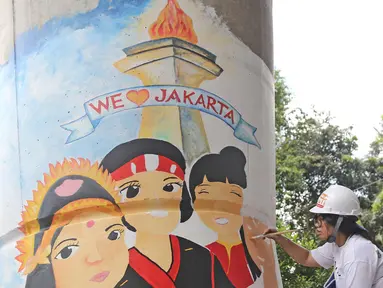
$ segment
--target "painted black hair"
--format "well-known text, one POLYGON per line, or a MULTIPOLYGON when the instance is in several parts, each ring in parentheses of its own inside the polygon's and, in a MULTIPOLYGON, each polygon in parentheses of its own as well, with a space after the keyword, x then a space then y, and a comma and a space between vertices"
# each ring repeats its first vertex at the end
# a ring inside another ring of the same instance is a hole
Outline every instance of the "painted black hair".
POLYGON ((68 204, 77 200, 83 199, 94 198, 103 199, 109 201, 112 205, 116 205, 114 199, 109 192, 104 189, 101 185, 91 178, 78 175, 68 175, 70 176, 65 176, 59 179, 51 186, 46 195, 41 206, 38 216, 38 220, 41 230, 48 229, 52 222, 54 214, 59 210, 68 204), (77 192, 70 196, 62 197, 55 193, 56 188, 60 187, 66 180, 82 180, 83 183, 77 192))
MULTIPOLYGON (((202 183, 205 176, 209 182, 219 182, 226 183, 226 179, 231 184, 235 184, 245 189, 247 188, 247 182, 245 168, 246 162, 246 158, 243 152, 236 147, 228 146, 221 150, 220 154, 209 154, 202 157, 194 164, 190 174, 189 183, 190 191, 194 203, 195 199, 195 188, 202 183)), ((246 257, 253 279, 260 277, 261 271, 254 262, 251 257, 246 244, 243 227, 241 227, 239 232, 242 243, 244 247, 246 257)))
POLYGON ((195 188, 202 183, 205 176, 209 182, 221 182, 226 183, 226 178, 230 184, 234 184, 238 185, 244 189, 247 188, 247 182, 245 170, 246 158, 243 152, 236 147, 228 146, 221 150, 220 154, 209 154, 202 157, 194 164, 190 174, 189 185, 191 195, 194 203, 195 197, 195 188))
POLYGON ((245 239, 243 225, 240 229, 240 237, 242 241, 244 247, 246 259, 248 264, 249 268, 254 280, 260 277, 262 273, 258 266, 256 264, 253 260, 251 256, 247 247, 245 239))
MULTIPOLYGON (((36 252, 42 241, 44 231, 50 228, 55 213, 69 203, 82 199, 94 198, 103 199, 118 207, 110 193, 106 190, 94 180, 85 176, 75 175, 68 175, 70 176, 65 176, 57 180, 49 189, 45 196, 39 211, 38 220, 41 231, 35 235, 34 254, 36 252), (77 191, 77 192, 70 196, 61 197, 55 192, 56 188, 60 187, 65 181, 70 179, 71 180, 83 180, 81 187, 77 191)), ((52 265, 50 264, 39 264, 27 277, 25 288, 56 288, 52 265)), ((62 228, 58 228, 55 232, 51 242, 53 244, 62 230, 62 228)))
MULTIPOLYGON (((36 268, 27 276, 25 288, 36 288, 43 287, 52 288, 56 288, 56 284, 55 282, 53 268, 51 264, 38 264, 36 268)), ((59 227, 55 232, 52 238, 51 242, 52 248, 54 243, 62 231, 63 227, 59 227)), ((35 235, 35 243, 41 243, 43 235, 42 231, 35 235)), ((51 262, 51 255, 49 255, 49 259, 51 262)), ((36 252, 36 247, 35 250, 36 252)))
MULTIPOLYGON (((185 174, 186 166, 185 158, 179 149, 175 146, 165 141, 148 138, 140 138, 119 145, 112 149, 104 158, 100 164, 101 167, 111 173, 133 159, 141 155, 150 154, 163 156, 170 159, 178 164, 185 174)), ((182 193, 182 199, 180 203, 181 219, 180 218, 181 223, 185 222, 191 217, 193 212, 190 195, 186 183, 184 183, 182 193)), ((134 232, 137 230, 125 221, 124 222, 128 229, 134 232)))

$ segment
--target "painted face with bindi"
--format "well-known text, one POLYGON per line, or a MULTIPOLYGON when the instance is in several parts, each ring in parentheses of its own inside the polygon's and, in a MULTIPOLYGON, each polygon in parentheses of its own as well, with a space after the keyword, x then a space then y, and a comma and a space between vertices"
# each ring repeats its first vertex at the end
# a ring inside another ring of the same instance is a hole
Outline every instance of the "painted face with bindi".
MULTIPOLYGON (((64 288, 75 287, 114 287, 121 279, 125 273, 129 262, 129 252, 125 242, 124 236, 125 228, 121 220, 122 214, 114 203, 101 199, 81 198, 72 202, 68 202, 55 217, 69 217, 69 222, 57 231, 58 234, 51 242, 52 249, 50 258, 56 283, 56 287, 64 288), (101 201, 102 205, 98 207, 97 204, 101 201), (95 204, 91 204, 93 200, 95 204)), ((79 193, 97 193, 91 188, 97 188, 83 179, 66 179, 53 192, 58 196, 63 199, 76 195, 82 195, 79 193), (84 185, 88 189, 83 189, 84 185)), ((107 191, 100 189, 98 192, 103 191, 105 198, 109 195, 107 191)))

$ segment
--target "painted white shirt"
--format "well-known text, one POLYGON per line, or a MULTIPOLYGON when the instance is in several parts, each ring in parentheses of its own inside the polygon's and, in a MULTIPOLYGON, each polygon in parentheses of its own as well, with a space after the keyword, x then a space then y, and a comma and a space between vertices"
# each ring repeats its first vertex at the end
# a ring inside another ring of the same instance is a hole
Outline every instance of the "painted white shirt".
POLYGON ((320 266, 326 269, 330 269, 333 265, 337 288, 383 288, 383 254, 373 243, 358 235, 353 235, 341 248, 334 243, 327 243, 320 247, 311 251, 312 256, 320 266))

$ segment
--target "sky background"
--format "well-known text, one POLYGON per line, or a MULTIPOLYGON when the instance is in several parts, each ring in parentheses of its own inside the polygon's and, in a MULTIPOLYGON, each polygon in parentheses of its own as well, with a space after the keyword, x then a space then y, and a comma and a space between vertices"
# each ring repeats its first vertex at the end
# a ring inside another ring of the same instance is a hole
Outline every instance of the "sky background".
POLYGON ((374 127, 378 128, 380 117, 383 113, 383 92, 379 87, 382 82, 383 52, 383 19, 382 15, 383 7, 383 1, 379 0, 314 0, 274 0, 274 33, 275 67, 280 70, 292 92, 294 97, 292 107, 301 107, 307 111, 314 105, 317 110, 330 112, 335 118, 334 123, 338 124, 343 127, 354 126, 353 132, 358 137, 359 149, 356 155, 363 156, 368 152, 370 143, 374 140, 376 133, 374 127))

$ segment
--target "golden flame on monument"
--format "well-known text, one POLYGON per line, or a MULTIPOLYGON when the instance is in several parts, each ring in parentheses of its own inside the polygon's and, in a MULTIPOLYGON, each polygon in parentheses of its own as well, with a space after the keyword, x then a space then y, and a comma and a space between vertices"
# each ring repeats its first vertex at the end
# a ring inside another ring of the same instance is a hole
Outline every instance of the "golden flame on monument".
POLYGON ((194 44, 198 44, 198 38, 194 30, 193 23, 192 19, 182 10, 177 0, 169 0, 166 6, 160 13, 156 21, 150 26, 149 31, 150 36, 153 40, 172 37, 178 38, 189 42, 194 44))

